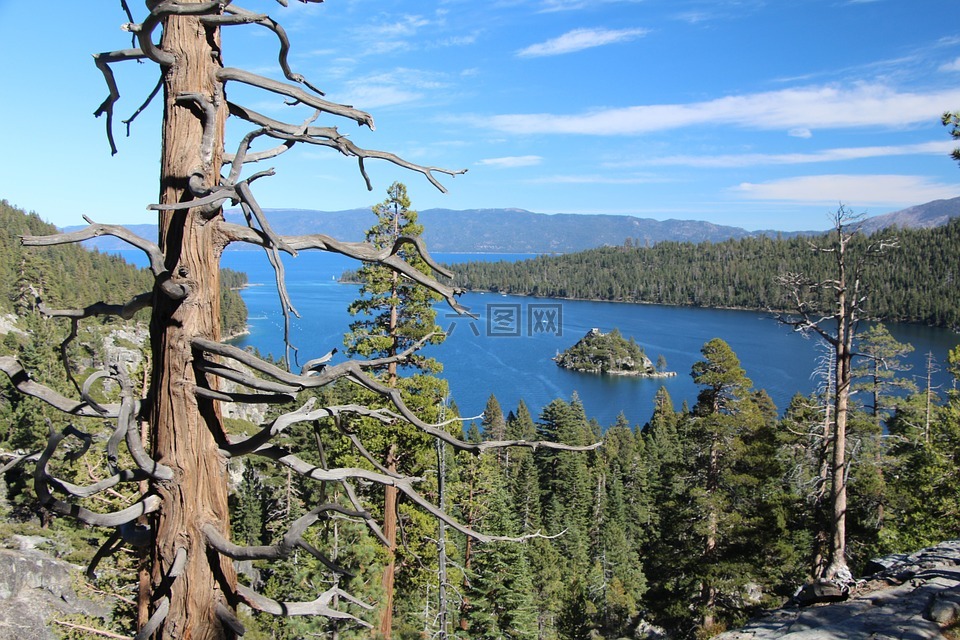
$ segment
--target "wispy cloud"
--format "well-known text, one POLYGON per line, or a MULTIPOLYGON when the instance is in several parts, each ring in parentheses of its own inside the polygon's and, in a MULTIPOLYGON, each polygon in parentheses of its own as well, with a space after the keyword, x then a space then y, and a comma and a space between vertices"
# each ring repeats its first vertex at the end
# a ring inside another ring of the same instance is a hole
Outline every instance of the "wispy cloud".
POLYGON ((477 164, 483 166, 491 166, 501 168, 512 168, 539 165, 542 161, 543 157, 535 155, 527 155, 523 156, 515 156, 495 158, 491 158, 480 160, 477 164))
POLYGON ((851 87, 833 86, 815 86, 725 97, 698 103, 649 105, 597 110, 572 115, 543 113, 535 114, 505 114, 477 120, 476 124, 509 133, 608 135, 637 135, 690 127, 700 127, 707 121, 711 126, 726 125, 758 130, 829 129, 872 126, 897 127, 938 121, 945 105, 960 103, 960 88, 924 93, 902 92, 882 84, 859 84, 851 87))
POLYGON ((946 157, 956 145, 951 141, 935 141, 908 145, 876 146, 828 149, 812 153, 769 154, 765 153, 711 155, 677 155, 636 159, 621 163, 607 163, 611 167, 648 166, 680 166, 700 168, 735 168, 753 166, 786 165, 807 164, 856 160, 861 159, 910 155, 942 155, 946 157))
POLYGON ((543 0, 541 10, 544 12, 555 12, 581 10, 587 8, 594 8, 599 4, 613 4, 622 3, 626 4, 642 2, 646 0, 543 0))
POLYGON ((359 84, 350 88, 345 95, 345 102, 362 108, 366 110, 387 106, 399 105, 417 101, 423 97, 421 93, 407 90, 396 86, 380 85, 370 85, 366 86, 359 84))
POLYGON ((617 176, 596 174, 577 174, 573 175, 562 175, 546 176, 525 181, 534 184, 602 184, 619 185, 646 184, 666 182, 670 181, 662 176, 638 175, 617 176))
POLYGON ((450 85, 442 75, 403 67, 398 67, 385 72, 352 78, 348 81, 344 95, 340 97, 342 101, 366 109, 410 103, 423 98, 426 93, 443 89, 450 85))
POLYGON ((960 56, 952 61, 944 64, 939 67, 939 71, 944 71, 951 72, 960 71, 960 56))
POLYGON ((730 190, 743 198, 754 200, 833 205, 843 202, 855 208, 871 205, 898 206, 960 196, 960 186, 935 182, 924 176, 908 175, 842 175, 822 175, 797 177, 760 183, 742 183, 730 190))
POLYGON ((527 47, 517 52, 518 57, 539 57, 559 55, 596 47, 633 40, 641 37, 649 33, 649 29, 636 28, 615 30, 582 28, 570 31, 558 37, 536 44, 527 47))
POLYGON ((418 30, 431 24, 430 20, 418 15, 407 15, 397 18, 391 18, 390 21, 377 24, 365 25, 364 29, 367 33, 368 37, 379 38, 403 38, 410 37, 416 34, 418 30))

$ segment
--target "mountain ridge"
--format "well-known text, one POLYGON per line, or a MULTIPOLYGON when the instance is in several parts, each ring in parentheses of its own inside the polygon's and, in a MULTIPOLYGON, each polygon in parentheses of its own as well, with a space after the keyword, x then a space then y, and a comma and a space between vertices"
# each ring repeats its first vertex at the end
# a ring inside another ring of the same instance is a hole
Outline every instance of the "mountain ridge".
MULTIPOLYGON (((496 253, 569 253, 604 246, 634 245, 647 246, 666 241, 701 243, 762 236, 778 236, 816 235, 823 231, 788 232, 773 230, 749 231, 743 228, 704 221, 669 219, 663 221, 627 215, 603 214, 538 213, 516 208, 455 210, 435 208, 419 211, 419 221, 425 226, 424 239, 433 252, 496 253)), ((345 241, 360 241, 375 219, 369 207, 336 211, 277 208, 265 210, 274 229, 282 235, 324 234, 345 241)), ((867 234, 886 227, 925 228, 940 226, 960 214, 960 197, 947 200, 938 200, 866 219, 861 224, 867 234)), ((130 248, 117 238, 101 237, 88 243, 104 251, 130 248)), ((142 237, 153 238, 157 235, 155 224, 124 225, 142 237)), ((242 215, 238 210, 227 210, 226 215, 231 222, 244 223, 242 215)), ((65 232, 84 228, 71 226, 65 232)))

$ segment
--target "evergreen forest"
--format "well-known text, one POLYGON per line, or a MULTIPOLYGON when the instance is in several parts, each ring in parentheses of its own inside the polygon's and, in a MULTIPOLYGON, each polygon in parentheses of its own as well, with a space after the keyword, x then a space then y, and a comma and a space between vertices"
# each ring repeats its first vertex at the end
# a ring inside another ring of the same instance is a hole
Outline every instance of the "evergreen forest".
MULTIPOLYGON (((810 243, 819 244, 822 238, 797 236, 791 238, 759 236, 716 243, 662 242, 646 247, 628 238, 622 246, 600 248, 563 255, 545 255, 523 261, 475 262, 457 265, 454 283, 464 289, 546 297, 780 311, 792 308, 789 291, 777 284, 776 275, 801 272, 814 280, 827 279, 831 268, 830 255, 811 250, 810 243)), ((960 255, 960 219, 954 219, 947 225, 930 229, 885 229, 857 240, 862 246, 881 238, 895 239, 898 247, 868 269, 865 284, 869 315, 890 322, 908 322, 955 329, 960 328, 960 277, 956 256, 960 255)))
MULTIPOLYGON (((552 441, 592 448, 587 451, 515 448, 460 454, 417 429, 382 423, 360 414, 320 418, 285 429, 276 444, 284 450, 304 450, 304 460, 319 467, 370 467, 353 445, 359 434, 383 470, 419 477, 418 491, 465 525, 493 537, 483 542, 466 536, 378 484, 357 484, 355 496, 339 483, 311 481, 265 460, 231 459, 231 529, 238 544, 279 545, 284 532, 316 504, 361 502, 373 521, 384 522, 395 512, 393 543, 387 546, 357 517, 332 517, 312 528, 286 564, 239 562, 240 580, 277 600, 308 600, 335 584, 373 606, 344 604, 375 631, 330 618, 300 617, 285 619, 243 612, 246 640, 429 638, 557 640, 658 637, 705 638, 788 601, 798 587, 819 574, 826 557, 830 525, 827 437, 831 403, 830 362, 823 368, 821 390, 778 408, 752 381, 729 345, 718 337, 703 344, 700 360, 687 372, 701 389, 695 404, 676 407, 662 388, 644 424, 601 424, 587 416, 578 397, 557 398, 535 416, 522 404, 505 408, 491 395, 482 417, 461 417, 436 361, 414 360, 412 366, 379 372, 421 417, 475 443, 493 440, 552 441)), ((960 535, 960 347, 946 357, 955 384, 949 390, 916 384, 899 362, 910 349, 877 324, 857 337, 858 361, 848 431, 848 561, 856 574, 876 555, 910 551, 960 535)), ((22 252, 16 235, 52 232, 38 217, 1 204, 0 263, 5 290, 0 303, 21 331, 9 331, 1 342, 48 385, 69 396, 99 363, 104 331, 96 324, 63 347, 80 367, 67 372, 58 361, 70 323, 40 316, 35 297, 58 309, 93 299, 125 300, 148 288, 151 280, 116 258, 69 247, 22 252), (95 273, 68 287, 58 273, 95 273)), ((98 563, 96 588, 82 586, 80 594, 104 600, 114 611, 109 617, 78 616, 59 629, 66 639, 79 627, 130 638, 138 552, 128 548, 106 559, 93 555, 110 534, 57 516, 37 503, 25 458, 44 449, 49 428, 65 428, 65 416, 11 390, 5 378, 0 384, 0 541, 14 533, 44 535, 54 553, 79 564, 98 563)), ((375 357, 408 342, 425 338, 435 328, 431 297, 369 267, 358 274, 367 285, 355 307, 364 311, 344 339, 347 349, 375 357), (398 320, 386 334, 370 331, 364 319, 389 321, 392 307, 398 320)), ((706 256, 739 256, 708 272, 735 282, 759 282, 761 275, 809 267, 790 252, 808 253, 805 241, 753 239, 701 247, 706 256), (763 268, 741 270, 748 254, 763 268)), ((936 231, 898 231, 901 247, 871 266, 875 273, 914 277, 918 297, 929 273, 949 273, 946 256, 958 254, 959 225, 936 231), (890 266, 924 241, 930 271, 890 266)), ((697 257, 695 246, 663 244, 649 249, 609 248, 566 257, 575 265, 605 265, 600 273, 623 269, 622 290, 641 291, 629 274, 648 273, 626 265, 637 258, 679 262, 671 248, 704 269, 684 287, 709 283, 706 257, 697 257)), ((314 390, 321 406, 365 405, 377 409, 374 394, 352 383, 314 390)), ((99 481, 94 470, 68 458, 56 462, 58 476, 79 484, 99 481)), ((517 270, 518 283, 535 273, 564 273, 562 258, 540 258, 517 270)), ((225 422, 232 434, 256 434, 254 419, 236 415, 225 422)), ((772 283, 755 295, 770 295, 754 306, 778 307, 772 283)), ((404 209, 408 233, 417 232, 415 212, 404 209)), ((224 276, 225 289, 243 285, 243 275, 224 276)), ((270 408, 267 420, 298 408, 279 405, 270 408)), ((120 503, 130 498, 119 493, 106 499, 120 503)), ((384 217, 402 208, 381 206, 384 217)), ((403 204, 405 191, 390 196, 403 204)))
MULTIPOLYGON (((122 303, 152 288, 153 278, 146 269, 140 269, 128 264, 120 257, 95 250, 89 251, 75 245, 24 249, 18 239, 24 235, 49 235, 57 232, 56 227, 42 220, 38 214, 17 208, 5 200, 0 200, 0 315, 12 313, 21 315, 26 307, 32 307, 38 297, 51 309, 73 309, 85 307, 92 300, 122 303)), ((246 274, 224 268, 221 272, 221 322, 225 335, 233 335, 245 331, 247 316, 246 306, 237 291, 248 283, 246 274)))
MULTIPOLYGON (((632 426, 623 416, 610 426, 588 418, 578 397, 555 400, 534 416, 523 405, 506 409, 491 395, 482 417, 463 423, 467 440, 552 440, 576 445, 603 444, 589 453, 520 449, 458 455, 414 432, 396 432, 382 447, 393 445, 400 469, 423 477, 422 491, 471 528, 524 541, 480 543, 450 530, 401 498, 398 504, 398 544, 392 555, 360 525, 346 521, 332 524, 316 536, 316 545, 341 549, 338 561, 350 574, 339 578, 367 602, 383 603, 382 565, 395 560, 392 637, 410 640, 433 636, 444 623, 451 638, 610 639, 641 637, 704 638, 742 623, 764 609, 783 605, 822 567, 830 525, 823 430, 830 394, 796 395, 782 414, 762 389, 756 389, 730 346, 717 337, 702 346, 702 358, 690 373, 702 389, 695 405, 675 407, 666 389, 661 389, 646 424, 632 426)), ((953 515, 960 507, 960 391, 915 387, 892 368, 879 376, 868 366, 858 369, 856 405, 850 420, 848 554, 856 576, 873 556, 918 549, 960 535, 960 524, 953 515)), ((268 544, 284 523, 303 514, 316 489, 266 467, 246 466, 235 494, 234 532, 249 544, 268 544)), ((331 579, 329 569, 308 554, 300 554, 293 573, 261 567, 248 575, 274 597, 306 597, 331 579)), ((299 620, 283 628, 266 619, 256 638, 332 637, 367 638, 371 632, 316 620, 299 620)), ((436 420, 456 416, 456 403, 444 402, 445 382, 420 373, 402 383, 405 392, 420 399, 419 410, 436 420)), ((327 464, 356 463, 344 433, 327 424, 289 436, 289 448, 320 437, 327 464)), ((893 365, 908 346, 897 344, 881 326, 862 338, 862 348, 887 354, 893 365)), ((339 386, 320 400, 327 403, 358 401, 356 390, 339 386)), ((375 520, 384 517, 382 490, 365 496, 375 520)), ((955 381, 960 375, 960 351, 949 354, 955 381)))

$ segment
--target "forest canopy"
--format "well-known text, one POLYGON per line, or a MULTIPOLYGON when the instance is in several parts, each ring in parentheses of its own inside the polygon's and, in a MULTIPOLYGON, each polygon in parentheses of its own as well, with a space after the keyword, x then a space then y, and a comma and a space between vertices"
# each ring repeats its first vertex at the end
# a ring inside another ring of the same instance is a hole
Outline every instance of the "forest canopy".
MULTIPOLYGON (((38 213, 23 210, 0 199, 0 314, 14 313, 18 297, 26 304, 34 304, 36 296, 41 296, 44 303, 53 308, 81 308, 93 300, 127 300, 153 287, 153 277, 147 269, 142 269, 128 263, 121 257, 73 245, 24 249, 19 236, 55 234, 58 228, 43 220, 38 213), (61 276, 71 274, 70 279, 61 276)), ((247 284, 246 273, 223 269, 221 281, 221 319, 224 335, 234 335, 245 330, 248 310, 237 290, 247 284)))
MULTIPOLYGON (((701 307, 782 310, 791 308, 790 292, 775 282, 778 273, 804 273, 817 280, 830 274, 830 255, 809 250, 819 238, 762 236, 716 243, 664 242, 648 247, 638 247, 631 241, 617 247, 604 247, 571 254, 546 256, 518 262, 474 262, 457 265, 454 284, 466 289, 548 297, 650 303, 701 307)), ((960 219, 934 229, 895 229, 857 238, 863 244, 875 236, 896 236, 900 246, 866 269, 865 282, 869 315, 886 321, 918 323, 954 329, 960 327, 960 291, 956 256, 960 254, 960 219)))

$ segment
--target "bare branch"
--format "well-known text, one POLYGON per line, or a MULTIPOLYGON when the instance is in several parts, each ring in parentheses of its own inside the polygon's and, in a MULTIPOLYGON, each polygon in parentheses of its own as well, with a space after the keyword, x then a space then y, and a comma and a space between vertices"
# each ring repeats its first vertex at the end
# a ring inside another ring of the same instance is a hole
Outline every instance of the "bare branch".
MULTIPOLYGON (((437 272, 447 277, 452 275, 431 257, 420 240, 409 237, 400 237, 392 247, 379 248, 369 243, 343 242, 322 234, 300 236, 284 236, 283 240, 285 244, 296 250, 314 249, 338 253, 359 260, 384 265, 441 295, 453 309, 459 313, 469 315, 468 310, 455 299, 462 291, 441 283, 432 277, 424 274, 402 259, 397 253, 403 245, 408 244, 415 246, 423 259, 437 272)), ((244 242, 261 246, 268 246, 269 240, 256 230, 225 222, 220 225, 225 235, 232 241, 244 242)))
POLYGON ((283 394, 256 394, 227 392, 199 387, 195 387, 194 392, 197 396, 210 400, 214 400, 224 402, 248 404, 285 404, 296 400, 295 396, 283 394))
POLYGON ((165 596, 159 600, 153 613, 145 624, 136 635, 134 640, 148 640, 159 628, 168 615, 170 607, 169 597, 165 596))
POLYGON ((57 482, 47 471, 47 463, 56 449, 66 436, 70 434, 70 427, 59 432, 50 423, 47 446, 37 462, 34 472, 34 490, 41 504, 58 513, 71 516, 87 524, 108 527, 117 527, 125 523, 130 522, 145 514, 160 509, 161 499, 155 495, 148 495, 133 505, 122 510, 105 514, 96 513, 77 505, 58 500, 51 495, 47 484, 57 482))
POLYGON ((467 170, 450 170, 437 167, 424 166, 409 162, 392 153, 365 149, 354 144, 347 138, 339 133, 335 127, 309 127, 305 130, 298 126, 273 119, 236 104, 228 102, 230 114, 266 128, 269 136, 278 139, 327 147, 335 149, 347 157, 357 157, 360 161, 361 172, 364 176, 369 191, 373 188, 363 170, 362 160, 366 158, 374 158, 388 161, 396 165, 423 174, 440 192, 447 193, 446 188, 435 178, 434 173, 441 173, 452 176, 464 174, 467 170))
POLYGON ((21 454, 17 454, 5 452, 0 455, 5 456, 12 456, 12 460, 4 465, 0 467, 0 475, 4 474, 8 471, 25 462, 32 461, 36 461, 42 453, 42 450, 21 454))
POLYGON ((342 105, 324 100, 295 86, 263 77, 245 70, 229 67, 224 67, 219 70, 217 74, 218 79, 223 82, 233 81, 238 82, 292 98, 299 102, 329 114, 346 118, 355 121, 361 126, 367 126, 372 130, 376 129, 371 115, 347 105, 342 105))
POLYGON ((159 92, 163 84, 163 76, 161 75, 154 87, 140 106, 126 119, 122 121, 126 128, 126 134, 129 138, 132 123, 149 105, 159 92))
POLYGON ((119 529, 108 537, 104 544, 100 546, 88 566, 86 572, 86 576, 91 582, 95 582, 97 578, 95 571, 100 562, 103 558, 113 554, 122 544, 120 532, 119 529))
POLYGON ((37 309, 42 315, 53 318, 67 318, 78 320, 96 316, 117 316, 126 320, 132 319, 137 312, 152 305, 152 292, 145 292, 138 295, 131 300, 123 304, 113 304, 102 302, 98 302, 81 309, 68 309, 58 310, 47 307, 43 301, 38 301, 37 309))
POLYGON ((449 444, 458 450, 479 454, 488 449, 511 447, 541 448, 570 451, 586 451, 595 449, 602 445, 602 441, 586 446, 575 446, 552 442, 519 440, 472 443, 458 439, 437 426, 424 422, 407 407, 399 390, 383 384, 363 373, 365 369, 381 367, 392 362, 403 362, 432 336, 428 335, 412 347, 396 356, 365 361, 349 361, 328 367, 316 375, 297 375, 283 370, 241 349, 199 337, 193 339, 192 344, 196 348, 234 359, 284 383, 302 388, 319 388, 340 379, 348 379, 388 399, 404 419, 422 431, 449 444))
POLYGON ((98 629, 84 625, 81 625, 55 619, 50 620, 55 624, 63 626, 69 629, 74 629, 88 633, 118 640, 131 640, 129 636, 118 634, 111 632, 98 629))
POLYGON ((373 626, 350 614, 336 610, 330 606, 336 596, 343 597, 358 605, 368 609, 372 607, 355 599, 347 593, 335 587, 323 592, 316 600, 309 602, 280 602, 267 597, 241 584, 237 584, 237 595, 251 608, 278 616, 322 616, 334 619, 347 620, 368 628, 373 626))
POLYGON ((89 226, 84 229, 68 233, 61 233, 42 236, 21 236, 21 241, 24 246, 49 246, 76 243, 104 235, 114 236, 143 251, 150 261, 150 267, 162 291, 174 300, 186 298, 187 290, 184 285, 174 283, 169 280, 170 274, 164 263, 165 258, 158 245, 135 234, 124 227, 117 225, 95 223, 85 216, 89 226))
POLYGON ((531 538, 546 537, 538 532, 517 537, 488 535, 475 530, 461 523, 444 510, 434 504, 414 489, 413 484, 421 479, 407 476, 397 477, 358 468, 345 468, 325 469, 309 463, 279 446, 263 446, 252 453, 276 461, 302 476, 313 480, 342 482, 352 479, 357 479, 395 487, 414 504, 427 513, 441 520, 459 533, 481 542, 520 542, 531 538))
POLYGON ((322 97, 325 93, 311 85, 302 75, 293 72, 288 63, 288 56, 290 48, 290 42, 283 27, 270 17, 264 14, 258 14, 236 7, 228 7, 224 10, 231 15, 211 16, 205 16, 200 20, 206 24, 232 25, 237 24, 258 24, 267 28, 275 33, 280 43, 280 48, 278 56, 278 61, 285 77, 289 80, 306 86, 322 97))
POLYGON ((85 402, 79 402, 65 397, 53 390, 32 380, 27 372, 15 358, 3 355, 0 359, 0 368, 10 379, 12 383, 21 393, 34 397, 67 414, 84 417, 116 417, 119 411, 119 405, 110 405, 103 407, 107 413, 103 414, 95 409, 85 402))
POLYGON ((233 611, 221 602, 218 602, 216 606, 216 614, 219 620, 238 637, 245 635, 245 627, 233 611))
POLYGON ((279 416, 270 424, 254 435, 224 444, 222 448, 224 454, 228 457, 235 457, 249 454, 265 444, 291 426, 298 423, 310 422, 327 417, 336 417, 343 413, 352 413, 369 417, 385 422, 393 422, 393 416, 387 415, 380 411, 368 408, 361 405, 347 405, 324 407, 313 410, 316 398, 311 398, 299 409, 279 416))
MULTIPOLYGON (((349 517, 364 518, 371 517, 368 512, 353 511, 335 504, 324 504, 316 507, 292 523, 287 532, 278 544, 266 546, 242 546, 231 543, 211 523, 201 528, 207 540, 208 545, 220 553, 234 560, 274 560, 286 558, 292 553, 295 548, 301 545, 305 531, 327 513, 331 511, 343 514, 349 517)), ((337 573, 345 573, 342 569, 337 568, 337 573)))
POLYGON ((94 62, 103 75, 108 88, 109 95, 100 105, 94 113, 95 118, 106 113, 106 132, 112 155, 118 153, 114 138, 112 125, 113 117, 113 108, 120 95, 112 69, 109 65, 114 62, 143 59, 147 55, 140 49, 129 49, 117 51, 94 54, 94 62))

